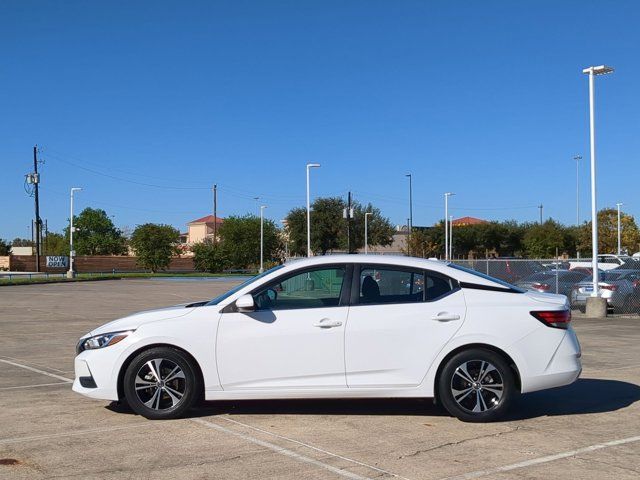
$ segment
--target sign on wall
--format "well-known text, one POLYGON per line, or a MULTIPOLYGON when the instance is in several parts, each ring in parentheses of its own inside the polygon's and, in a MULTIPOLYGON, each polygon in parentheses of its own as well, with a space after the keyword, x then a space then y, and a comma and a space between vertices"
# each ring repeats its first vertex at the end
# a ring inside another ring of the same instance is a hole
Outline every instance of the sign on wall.
POLYGON ((46 268, 68 268, 68 256, 46 256, 46 268))

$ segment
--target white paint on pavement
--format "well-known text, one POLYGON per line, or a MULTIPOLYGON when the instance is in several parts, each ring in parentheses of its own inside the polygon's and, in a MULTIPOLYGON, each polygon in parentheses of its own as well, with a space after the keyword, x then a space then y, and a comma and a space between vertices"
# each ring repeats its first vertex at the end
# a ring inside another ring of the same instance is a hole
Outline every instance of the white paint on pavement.
POLYGON ((573 450, 516 463, 509 465, 471 472, 453 477, 448 477, 442 480, 469 480, 510 471, 546 463, 602 449, 636 442, 640 442, 640 436, 635 436, 622 439, 609 441, 573 450))
POLYGON ((69 383, 73 383, 72 379, 58 375, 39 369, 26 365, 21 364, 16 362, 13 362, 8 360, 0 359, 0 362, 28 370, 33 372, 38 373, 69 383))
POLYGON ((280 454, 301 462, 313 465, 330 471, 342 477, 354 480, 373 480, 366 477, 364 477, 337 467, 298 453, 269 442, 264 441, 246 434, 229 429, 215 423, 194 417, 191 421, 227 434, 232 435, 280 454))
POLYGON ((339 455, 300 441, 284 436, 256 427, 232 419, 227 417, 222 416, 217 418, 254 430, 289 442, 294 443, 330 456, 356 464, 390 476, 396 478, 403 480, 409 480, 409 479, 380 468, 346 457, 339 455))
POLYGON ((68 385, 69 382, 65 381, 63 382, 50 383, 42 384, 22 385, 22 386, 1 387, 0 390, 10 390, 25 389, 39 387, 55 386, 60 385, 68 385))

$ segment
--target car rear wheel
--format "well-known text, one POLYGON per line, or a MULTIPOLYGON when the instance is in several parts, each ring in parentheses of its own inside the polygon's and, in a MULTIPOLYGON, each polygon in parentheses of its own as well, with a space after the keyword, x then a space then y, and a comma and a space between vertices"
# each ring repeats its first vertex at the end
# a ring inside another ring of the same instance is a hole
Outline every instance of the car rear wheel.
POLYGON ((191 408, 199 397, 201 386, 199 376, 192 360, 181 351, 167 347, 157 347, 142 352, 134 358, 125 372, 123 388, 127 403, 137 413, 149 419, 168 419, 181 417, 191 408))
POLYGON ((451 358, 444 367, 439 378, 438 387, 438 395, 445 409, 452 415, 463 421, 472 422, 488 422, 496 420, 503 416, 508 409, 516 392, 514 375, 510 367, 504 359, 496 353, 489 350, 475 348, 460 352, 451 358))

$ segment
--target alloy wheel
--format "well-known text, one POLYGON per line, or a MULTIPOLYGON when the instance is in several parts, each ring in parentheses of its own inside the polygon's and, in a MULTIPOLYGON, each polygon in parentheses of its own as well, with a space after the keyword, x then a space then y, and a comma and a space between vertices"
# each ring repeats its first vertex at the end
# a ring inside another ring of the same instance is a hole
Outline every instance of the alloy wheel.
POLYGON ((451 391, 454 401, 463 409, 468 412, 475 413, 482 413, 496 408, 500 403, 504 393, 504 386, 503 379, 499 371, 492 363, 482 360, 469 360, 458 366, 455 371, 451 379, 451 391))
POLYGON ((174 361, 164 358, 155 358, 144 363, 139 369, 135 377, 135 389, 137 397, 145 406, 154 410, 167 410, 175 407, 180 403, 186 392, 187 385, 185 375, 182 369, 174 361))

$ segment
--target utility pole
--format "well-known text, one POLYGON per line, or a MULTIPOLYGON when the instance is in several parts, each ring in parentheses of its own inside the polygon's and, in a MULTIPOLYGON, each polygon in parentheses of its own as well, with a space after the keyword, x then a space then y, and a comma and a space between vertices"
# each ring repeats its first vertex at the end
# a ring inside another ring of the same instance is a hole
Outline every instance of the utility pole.
POLYGON ((352 212, 352 197, 351 192, 348 192, 348 204, 344 215, 347 221, 347 253, 352 253, 351 248, 351 228, 350 230, 351 219, 353 215, 352 212))
POLYGON ((37 149, 37 145, 33 147, 34 174, 34 178, 33 183, 34 183, 35 211, 35 231, 36 253, 36 264, 35 262, 36 272, 40 272, 40 263, 41 247, 40 243, 41 233, 41 223, 39 209, 39 177, 38 172, 37 149))
POLYGON ((407 255, 411 257, 410 247, 411 233, 412 235, 413 218, 412 207, 413 209, 412 194, 412 174, 410 173, 404 176, 409 178, 409 218, 407 222, 408 235, 407 248, 407 255))
POLYGON ((616 203, 617 209, 617 255, 621 255, 621 207, 624 203, 616 203))
POLYGON ((579 162, 582 158, 582 156, 578 155, 577 155, 573 157, 576 162, 576 226, 580 226, 579 203, 579 162))
POLYGON ((217 242, 217 184, 213 184, 213 205, 214 227, 214 244, 218 243, 217 242))
POLYGON ((541 203, 538 207, 539 211, 540 222, 541 226, 543 222, 543 206, 541 203))

